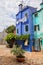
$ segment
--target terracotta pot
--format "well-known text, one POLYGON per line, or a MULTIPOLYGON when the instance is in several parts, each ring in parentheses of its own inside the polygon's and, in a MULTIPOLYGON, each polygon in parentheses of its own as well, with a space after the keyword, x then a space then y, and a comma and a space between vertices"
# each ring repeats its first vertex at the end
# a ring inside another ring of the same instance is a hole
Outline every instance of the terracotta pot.
POLYGON ((19 62, 24 62, 25 61, 25 57, 21 57, 20 59, 20 57, 16 57, 16 60, 19 62))

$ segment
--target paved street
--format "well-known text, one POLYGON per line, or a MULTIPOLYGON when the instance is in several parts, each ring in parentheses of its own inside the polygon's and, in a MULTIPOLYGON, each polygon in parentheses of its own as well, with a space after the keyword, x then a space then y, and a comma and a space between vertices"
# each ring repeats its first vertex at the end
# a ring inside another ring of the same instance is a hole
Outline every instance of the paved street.
POLYGON ((43 52, 33 52, 29 53, 31 52, 27 52, 23 55, 25 55, 25 62, 21 63, 17 62, 15 56, 12 55, 10 51, 12 50, 10 48, 6 48, 6 46, 4 45, 0 45, 0 65, 43 65, 43 52))
POLYGON ((0 45, 0 56, 10 56, 12 54, 10 53, 11 49, 10 48, 6 48, 6 45, 0 45))

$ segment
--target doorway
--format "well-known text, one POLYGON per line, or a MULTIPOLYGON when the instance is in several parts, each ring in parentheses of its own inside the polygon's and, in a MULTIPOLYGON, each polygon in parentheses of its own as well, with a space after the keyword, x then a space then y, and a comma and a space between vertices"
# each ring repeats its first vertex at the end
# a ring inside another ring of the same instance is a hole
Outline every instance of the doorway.
POLYGON ((40 51, 41 51, 41 46, 40 39, 35 39, 33 46, 34 44, 33 48, 34 46, 34 51, 37 51, 35 52, 40 51))

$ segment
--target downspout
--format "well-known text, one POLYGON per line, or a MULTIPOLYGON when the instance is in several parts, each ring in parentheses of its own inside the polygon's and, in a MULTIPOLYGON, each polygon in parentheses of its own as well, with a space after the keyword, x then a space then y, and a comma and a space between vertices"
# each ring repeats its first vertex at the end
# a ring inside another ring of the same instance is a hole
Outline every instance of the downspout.
MULTIPOLYGON (((22 21, 21 23, 21 36, 22 34, 22 21)), ((21 20, 22 18, 22 11, 21 13, 21 20)))

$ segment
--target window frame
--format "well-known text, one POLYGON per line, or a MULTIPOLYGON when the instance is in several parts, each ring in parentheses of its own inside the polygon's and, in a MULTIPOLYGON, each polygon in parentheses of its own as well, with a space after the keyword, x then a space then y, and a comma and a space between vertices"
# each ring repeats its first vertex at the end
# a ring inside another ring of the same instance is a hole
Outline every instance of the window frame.
POLYGON ((25 26, 25 32, 28 32, 29 31, 29 27, 28 27, 28 31, 26 31, 26 26, 28 26, 28 25, 27 23, 25 26))
POLYGON ((38 17, 38 13, 37 12, 33 15, 36 17, 38 17))
POLYGON ((34 25, 34 31, 37 31, 37 27, 38 25, 38 31, 40 31, 40 29, 39 24, 37 25, 34 25))
POLYGON ((28 18, 28 13, 25 13, 26 18, 28 18))

